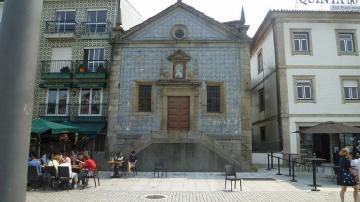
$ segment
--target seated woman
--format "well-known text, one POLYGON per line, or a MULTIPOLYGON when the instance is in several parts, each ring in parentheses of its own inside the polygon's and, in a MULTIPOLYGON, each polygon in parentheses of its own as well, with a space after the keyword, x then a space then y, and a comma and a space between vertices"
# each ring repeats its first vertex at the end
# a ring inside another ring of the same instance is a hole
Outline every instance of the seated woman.
POLYGON ((136 167, 137 159, 137 155, 136 157, 135 151, 132 151, 130 157, 129 155, 128 166, 128 175, 130 175, 132 171, 131 170, 131 169, 136 167))

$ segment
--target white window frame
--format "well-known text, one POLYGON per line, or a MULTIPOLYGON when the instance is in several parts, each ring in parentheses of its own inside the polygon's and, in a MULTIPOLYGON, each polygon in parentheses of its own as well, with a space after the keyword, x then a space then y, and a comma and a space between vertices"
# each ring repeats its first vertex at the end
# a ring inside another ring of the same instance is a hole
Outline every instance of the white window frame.
POLYGON ((296 29, 290 28, 289 31, 290 35, 291 53, 292 56, 299 55, 303 55, 312 56, 313 54, 312 42, 311 29, 305 29, 307 28, 301 29, 296 29), (298 34, 303 34, 307 36, 306 38, 295 38, 294 36, 298 34), (304 48, 302 44, 303 41, 306 41, 307 47, 307 49, 304 48), (295 48, 295 44, 298 43, 299 43, 299 50, 296 50, 295 48))
POLYGON ((296 96, 297 100, 312 100, 314 99, 313 92, 313 86, 312 81, 310 78, 309 80, 305 79, 298 79, 300 80, 296 80, 296 96), (306 88, 309 88, 310 90, 310 98, 306 97, 306 88), (299 91, 298 93, 299 88, 300 86, 302 91, 303 97, 299 97, 299 91), (305 85, 299 86, 298 84, 300 83, 309 83, 309 85, 305 85))
POLYGON ((295 32, 291 33, 293 34, 293 39, 294 51, 297 52, 309 52, 309 33, 305 32, 295 32), (295 35, 306 35, 306 38, 295 38, 295 35), (306 43, 306 50, 303 46, 303 42, 305 41, 306 43), (299 50, 296 50, 296 43, 298 43, 299 50))
POLYGON ((66 108, 66 113, 64 114, 60 114, 58 113, 59 107, 59 94, 60 90, 66 89, 64 88, 49 88, 48 90, 47 88, 46 104, 45 115, 48 116, 68 116, 69 110, 69 93, 69 89, 67 89, 67 93, 66 108), (49 92, 50 90, 54 90, 56 89, 57 91, 56 98, 56 102, 55 113, 53 114, 48 114, 49 96, 49 92))
POLYGON ((339 37, 340 49, 341 52, 350 53, 355 52, 354 41, 354 33, 339 33, 339 37), (351 39, 347 38, 342 38, 341 35, 350 35, 351 37, 351 39), (343 41, 345 50, 341 50, 341 44, 343 41), (349 50, 348 43, 349 39, 351 43, 351 50, 349 50))
POLYGON ((66 28, 66 25, 72 25, 74 26, 74 30, 72 31, 75 31, 76 27, 76 10, 56 10, 55 14, 56 16, 56 21, 58 21, 57 16, 59 12, 65 12, 65 17, 67 12, 73 12, 75 13, 74 18, 74 22, 66 22, 66 16, 65 19, 63 22, 56 22, 56 28, 57 32, 60 32, 61 28, 62 29, 64 30, 61 32, 65 32, 66 28))
POLYGON ((87 33, 102 33, 106 32, 107 26, 107 20, 108 10, 106 9, 88 9, 87 12, 87 16, 86 27, 87 33), (98 17, 98 12, 102 12, 100 11, 105 11, 106 13, 106 17, 105 22, 99 22, 97 21, 98 17), (89 19, 89 12, 96 12, 96 22, 90 22, 89 19), (103 32, 97 32, 98 25, 105 25, 105 31, 103 32), (88 29, 88 25, 95 25, 95 32, 90 32, 88 29))
POLYGON ((103 47, 95 47, 91 48, 85 48, 84 51, 87 50, 88 52, 87 64, 88 72, 97 72, 97 69, 96 69, 99 65, 103 65, 104 68, 105 66, 105 48, 103 47), (101 53, 95 50, 102 50, 103 52, 103 58, 101 59, 100 57, 101 53), (89 58, 90 56, 90 51, 94 51, 93 58, 89 58), (95 57, 95 53, 97 53, 97 57, 95 57))
POLYGON ((360 100, 359 89, 359 81, 354 79, 345 79, 341 82, 343 82, 344 100, 349 101, 353 101, 360 100), (345 86, 345 81, 352 81, 356 82, 357 86, 345 86), (353 94, 353 90, 355 89, 357 95, 356 98, 353 94), (344 92, 348 91, 349 97, 346 97, 346 93, 344 92))
POLYGON ((78 116, 84 117, 95 116, 101 116, 103 108, 102 104, 103 102, 103 88, 81 88, 80 91, 79 97, 79 101, 78 116), (92 114, 91 111, 92 107, 91 109, 93 103, 92 102, 93 93, 93 89, 100 89, 100 101, 99 106, 100 104, 100 109, 98 114, 92 114), (81 113, 81 109, 82 103, 81 104, 82 96, 83 89, 89 89, 90 91, 89 106, 89 108, 88 113, 84 114, 85 113, 81 113))

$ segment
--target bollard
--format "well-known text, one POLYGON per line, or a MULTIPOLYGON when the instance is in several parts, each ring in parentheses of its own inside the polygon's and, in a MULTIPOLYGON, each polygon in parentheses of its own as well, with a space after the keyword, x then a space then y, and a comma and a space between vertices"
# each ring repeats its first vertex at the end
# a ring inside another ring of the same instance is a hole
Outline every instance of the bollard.
POLYGON ((289 156, 288 162, 289 172, 288 176, 291 176, 291 154, 289 154, 288 158, 289 156))
POLYGON ((280 171, 280 157, 276 157, 278 160, 278 173, 275 174, 277 175, 282 175, 280 171))
POLYGON ((273 152, 271 152, 271 169, 274 169, 273 162, 273 152))
POLYGON ((267 154, 267 169, 265 170, 271 170, 270 165, 270 154, 267 154))
POLYGON ((297 182, 297 180, 295 178, 295 168, 294 170, 295 166, 295 161, 292 161, 292 179, 289 181, 293 182, 297 182))

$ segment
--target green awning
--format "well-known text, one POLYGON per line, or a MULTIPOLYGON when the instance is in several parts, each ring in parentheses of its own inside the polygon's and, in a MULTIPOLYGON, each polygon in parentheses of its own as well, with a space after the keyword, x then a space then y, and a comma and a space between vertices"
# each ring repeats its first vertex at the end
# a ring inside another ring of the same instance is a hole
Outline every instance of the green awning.
POLYGON ((94 82, 90 83, 76 83, 72 86, 75 88, 104 88, 106 87, 106 83, 99 83, 94 82))
POLYGON ((42 88, 70 88, 72 86, 71 83, 50 83, 44 82, 46 83, 41 83, 40 86, 42 88))
POLYGON ((65 122, 64 124, 75 127, 78 127, 79 129, 78 133, 81 135, 83 135, 94 136, 99 134, 102 133, 106 126, 106 124, 104 123, 79 123, 69 122, 65 122))
POLYGON ((32 127, 31 132, 37 134, 42 134, 48 131, 52 134, 59 134, 70 133, 74 133, 78 132, 79 128, 75 126, 71 126, 63 124, 61 124, 49 121, 42 119, 37 119, 32 121, 32 127))

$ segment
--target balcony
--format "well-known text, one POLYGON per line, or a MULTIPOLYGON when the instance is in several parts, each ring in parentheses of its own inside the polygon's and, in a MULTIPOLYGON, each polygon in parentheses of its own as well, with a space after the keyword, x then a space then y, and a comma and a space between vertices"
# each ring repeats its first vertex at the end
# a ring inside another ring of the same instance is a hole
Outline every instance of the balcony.
POLYGON ((106 104, 102 104, 98 103, 100 104, 81 104, 73 105, 74 108, 73 109, 76 114, 75 118, 74 116, 74 121, 81 122, 102 122, 106 120, 107 110, 107 106, 106 104))
POLYGON ((38 111, 39 117, 52 121, 60 122, 64 121, 87 122, 103 122, 106 120, 107 110, 107 104, 71 104, 73 105, 65 104, 57 104, 49 103, 47 104, 41 104, 38 111))
POLYGON ((75 21, 46 21, 45 32, 45 38, 50 39, 75 39, 76 30, 77 24, 75 21))
POLYGON ((52 121, 62 122, 63 121, 68 121, 70 118, 69 113, 70 115, 70 108, 71 106, 67 104, 61 104, 50 103, 46 104, 41 104, 39 107, 38 111, 39 117, 44 118, 47 120, 52 121))
POLYGON ((79 80, 90 79, 100 79, 103 81, 105 81, 107 77, 107 73, 109 69, 110 65, 109 61, 105 60, 93 60, 89 61, 79 61, 75 62, 77 63, 75 70, 74 78, 79 81, 79 80))
POLYGON ((46 80, 70 80, 72 77, 72 73, 74 68, 74 62, 69 60, 56 60, 52 61, 41 61, 41 79, 46 80))
POLYGON ((84 39, 108 39, 110 38, 111 30, 111 23, 109 22, 82 22, 80 28, 81 38, 84 39))

